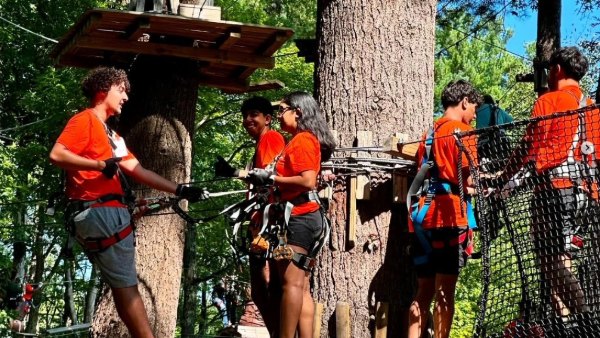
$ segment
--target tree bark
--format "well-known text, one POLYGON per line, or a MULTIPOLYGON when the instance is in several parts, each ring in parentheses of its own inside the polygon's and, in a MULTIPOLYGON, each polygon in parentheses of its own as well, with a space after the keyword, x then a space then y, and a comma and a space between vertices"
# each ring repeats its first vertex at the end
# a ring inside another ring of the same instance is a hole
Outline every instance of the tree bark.
POLYGON ((84 323, 91 323, 93 316, 96 303, 99 289, 99 284, 98 273, 95 266, 92 264, 90 275, 89 285, 86 294, 85 298, 84 323))
MULTIPOLYGON (((125 138, 129 148, 137 157, 143 166, 170 180, 177 182, 188 182, 190 177, 191 159, 191 143, 198 91, 197 64, 189 60, 139 56, 131 67, 129 76, 132 88, 129 102, 125 106, 120 122, 120 131, 125 138)), ((155 337, 173 337, 176 323, 183 255, 185 223, 176 214, 170 215, 143 217, 137 224, 136 240, 138 287, 141 293, 155 337)), ((93 322, 93 332, 95 337, 129 337, 127 330, 117 315, 110 292, 104 292, 93 322)), ((142 190, 137 196, 156 196, 159 192, 152 190, 142 190)))
MULTIPOLYGON (((380 0, 370 1, 348 0, 318 0, 318 56, 315 79, 317 98, 331 128, 337 131, 339 146, 351 147, 359 130, 372 131, 374 145, 379 145, 396 131, 406 133, 413 139, 417 139, 432 122, 433 99, 435 21, 436 0, 380 0)), ((406 249, 409 241, 406 226, 407 213, 404 204, 392 204, 392 184, 389 174, 371 175, 370 200, 358 201, 358 220, 356 230, 356 246, 347 246, 347 192, 343 184, 339 184, 330 203, 330 214, 332 221, 332 240, 337 252, 324 247, 313 277, 315 300, 328 305, 323 313, 321 337, 335 337, 335 304, 339 301, 350 303, 351 337, 374 337, 376 302, 389 302, 388 337, 406 337, 407 309, 412 299, 416 283, 406 249), (362 248, 371 234, 381 241, 380 250, 370 253, 362 248)))
POLYGON ((561 0, 547 0, 545 1, 538 1, 538 19, 536 49, 536 56, 534 64, 534 74, 535 81, 534 86, 534 90, 540 95, 544 94, 548 89, 547 77, 545 69, 552 53, 560 47, 561 5, 561 0))
POLYGON ((197 315, 197 299, 198 283, 195 282, 196 274, 196 263, 197 259, 196 250, 196 231, 195 227, 191 226, 187 229, 184 253, 183 270, 183 302, 181 320, 180 324, 181 328, 182 337, 192 337, 194 334, 197 315))
POLYGON ((70 325, 74 325, 78 324, 77 315, 75 308, 73 293, 73 272, 72 265, 73 267, 73 262, 69 260, 65 260, 65 277, 64 306, 64 310, 63 314, 62 321, 63 326, 67 326, 70 319, 70 325))

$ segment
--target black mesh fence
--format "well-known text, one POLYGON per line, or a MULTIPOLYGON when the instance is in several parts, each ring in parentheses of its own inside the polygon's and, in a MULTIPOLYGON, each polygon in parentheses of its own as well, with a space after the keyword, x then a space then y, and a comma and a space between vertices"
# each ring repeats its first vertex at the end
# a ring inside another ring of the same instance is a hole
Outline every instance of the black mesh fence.
POLYGON ((476 188, 476 213, 480 232, 483 272, 483 285, 479 315, 475 328, 475 337, 600 337, 600 210, 598 198, 598 175, 596 151, 600 145, 600 115, 597 105, 576 110, 534 119, 457 134, 459 148, 467 157, 476 188))

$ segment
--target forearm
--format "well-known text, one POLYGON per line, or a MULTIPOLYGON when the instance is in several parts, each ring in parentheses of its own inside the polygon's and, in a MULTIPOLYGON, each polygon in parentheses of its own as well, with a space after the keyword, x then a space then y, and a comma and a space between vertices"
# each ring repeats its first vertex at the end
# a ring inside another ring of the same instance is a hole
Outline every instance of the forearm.
POLYGON ((70 151, 63 145, 56 143, 52 149, 49 157, 51 162, 61 168, 67 170, 85 170, 92 171, 90 170, 100 171, 105 168, 106 164, 104 161, 93 159, 86 158, 78 155, 70 151))
POLYGON ((132 171, 131 175, 137 182, 158 190, 163 191, 174 194, 177 188, 177 184, 176 183, 166 179, 152 171, 144 168, 139 165, 132 171))

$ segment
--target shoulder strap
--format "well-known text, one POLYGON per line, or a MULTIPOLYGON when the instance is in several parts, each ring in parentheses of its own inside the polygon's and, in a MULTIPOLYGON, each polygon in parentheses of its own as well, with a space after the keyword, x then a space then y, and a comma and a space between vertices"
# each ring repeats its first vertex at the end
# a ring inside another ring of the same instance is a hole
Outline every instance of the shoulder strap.
POLYGON ((496 112, 497 106, 494 104, 488 104, 490 108, 490 117, 488 126, 493 126, 498 124, 497 116, 496 112))

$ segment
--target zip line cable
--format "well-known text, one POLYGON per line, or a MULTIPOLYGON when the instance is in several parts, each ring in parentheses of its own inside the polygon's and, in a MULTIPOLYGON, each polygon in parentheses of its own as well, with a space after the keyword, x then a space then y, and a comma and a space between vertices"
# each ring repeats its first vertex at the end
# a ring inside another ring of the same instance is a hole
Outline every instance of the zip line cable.
POLYGON ((0 15, 0 20, 4 21, 16 27, 29 33, 54 43, 58 43, 58 41, 54 39, 50 38, 38 33, 32 31, 28 29, 10 21, 1 16, 0 15))
POLYGON ((501 9, 491 15, 489 15, 488 19, 478 24, 467 34, 453 43, 443 48, 435 54, 437 58, 438 57, 444 52, 453 47, 455 47, 461 42, 465 40, 478 31, 485 25, 495 18, 495 16, 507 8, 510 3, 511 2, 507 2, 501 9))
MULTIPOLYGON (((490 46, 503 51, 520 58, 524 60, 532 62, 532 59, 528 57, 519 54, 511 51, 505 48, 492 43, 480 38, 473 36, 472 38, 476 40, 480 41, 490 46)), ((454 30, 460 33, 467 35, 468 33, 461 30, 453 27, 447 26, 449 29, 454 30)))

